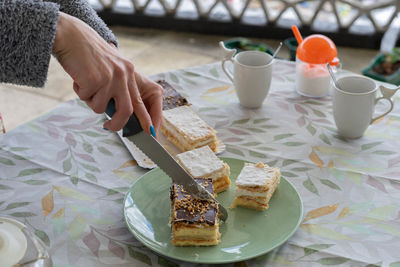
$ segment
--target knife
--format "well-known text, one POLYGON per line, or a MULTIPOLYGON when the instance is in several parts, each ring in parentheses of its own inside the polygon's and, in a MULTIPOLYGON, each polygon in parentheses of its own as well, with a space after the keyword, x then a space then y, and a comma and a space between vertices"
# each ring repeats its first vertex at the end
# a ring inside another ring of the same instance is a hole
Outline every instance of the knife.
MULTIPOLYGON (((182 186, 184 190, 196 198, 215 201, 219 207, 219 216, 224 222, 228 216, 227 210, 206 190, 193 179, 186 171, 163 147, 154 137, 144 131, 140 125, 139 121, 133 112, 125 126, 124 126, 122 135, 131 141, 145 154, 165 173, 176 183, 182 186)), ((116 111, 114 99, 110 99, 105 113, 111 118, 116 111)))

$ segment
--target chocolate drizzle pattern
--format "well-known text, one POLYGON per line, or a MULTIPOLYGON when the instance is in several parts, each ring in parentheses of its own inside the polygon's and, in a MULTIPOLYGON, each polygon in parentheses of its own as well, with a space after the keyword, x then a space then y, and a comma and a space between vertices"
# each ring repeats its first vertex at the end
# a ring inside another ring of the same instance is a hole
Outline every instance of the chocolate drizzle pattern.
MULTIPOLYGON (((170 190, 171 206, 171 223, 180 222, 186 222, 191 224, 196 223, 206 223, 209 225, 215 225, 218 212, 218 205, 215 203, 210 201, 193 199, 191 195, 184 191, 180 185, 173 183, 170 190)), ((196 178, 195 177, 195 181, 202 185, 207 191, 213 194, 212 179, 196 178)))
POLYGON ((173 108, 185 105, 189 105, 189 104, 188 100, 177 92, 170 84, 163 80, 160 80, 156 82, 164 88, 163 106, 163 110, 173 109, 173 108))

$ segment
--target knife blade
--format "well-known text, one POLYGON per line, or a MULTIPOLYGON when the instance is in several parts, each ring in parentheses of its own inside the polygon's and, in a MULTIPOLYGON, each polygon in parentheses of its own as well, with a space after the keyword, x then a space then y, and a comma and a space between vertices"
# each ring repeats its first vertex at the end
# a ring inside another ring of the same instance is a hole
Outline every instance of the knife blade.
MULTIPOLYGON (((139 121, 133 112, 126 125, 124 126, 122 135, 131 141, 145 154, 165 173, 170 177, 172 181, 183 187, 183 189, 196 198, 215 201, 219 207, 219 216, 224 222, 228 217, 227 210, 203 187, 197 183, 175 159, 164 148, 156 139, 144 131, 140 125, 139 121)), ((114 99, 111 99, 106 110, 106 114, 111 117, 116 111, 114 99)))

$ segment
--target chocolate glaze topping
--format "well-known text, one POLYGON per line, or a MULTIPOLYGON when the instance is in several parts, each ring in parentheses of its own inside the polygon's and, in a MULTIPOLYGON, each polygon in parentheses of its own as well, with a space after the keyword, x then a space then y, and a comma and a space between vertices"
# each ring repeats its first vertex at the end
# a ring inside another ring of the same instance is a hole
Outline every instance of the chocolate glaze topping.
POLYGON ((179 94, 170 84, 163 80, 160 80, 156 82, 162 86, 164 90, 163 105, 163 110, 166 110, 185 105, 189 104, 186 98, 179 94))
MULTIPOLYGON (((190 194, 184 191, 180 185, 173 183, 170 190, 171 206, 171 223, 179 222, 196 223, 206 223, 213 226, 216 222, 216 218, 218 213, 218 207, 216 203, 210 201, 193 199, 190 194)), ((212 179, 195 178, 195 181, 202 185, 207 191, 213 194, 212 179)))

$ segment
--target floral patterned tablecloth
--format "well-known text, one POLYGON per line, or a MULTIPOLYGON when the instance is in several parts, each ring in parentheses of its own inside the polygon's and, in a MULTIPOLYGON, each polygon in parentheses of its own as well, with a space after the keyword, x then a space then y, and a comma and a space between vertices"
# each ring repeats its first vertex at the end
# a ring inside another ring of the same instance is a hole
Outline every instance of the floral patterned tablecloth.
MULTIPOLYGON (((295 66, 291 62, 277 61, 274 67, 271 90, 261 109, 251 110, 240 107, 232 85, 224 75, 218 63, 155 75, 154 79, 164 79, 174 85, 193 105, 198 114, 218 131, 218 136, 227 146, 222 156, 234 157, 251 161, 262 161, 281 168, 282 176, 291 181, 301 195, 304 205, 304 218, 298 231, 282 246, 267 254, 238 264, 242 266, 312 266, 331 265, 354 266, 400 266, 400 98, 396 96, 395 110, 388 116, 369 127, 364 137, 357 140, 346 140, 337 135, 332 116, 331 98, 312 99, 299 96, 294 90, 295 66)), ((8 215, 25 223, 48 247, 56 267, 79 266, 130 266, 134 265, 175 266, 191 266, 195 264, 177 261, 155 254, 135 239, 126 228, 122 214, 123 197, 131 184, 148 171, 137 166, 116 134, 103 130, 104 116, 95 114, 82 102, 74 100, 62 104, 47 114, 0 136, 0 215, 8 215)), ((377 111, 386 109, 384 104, 378 103, 377 111)))

